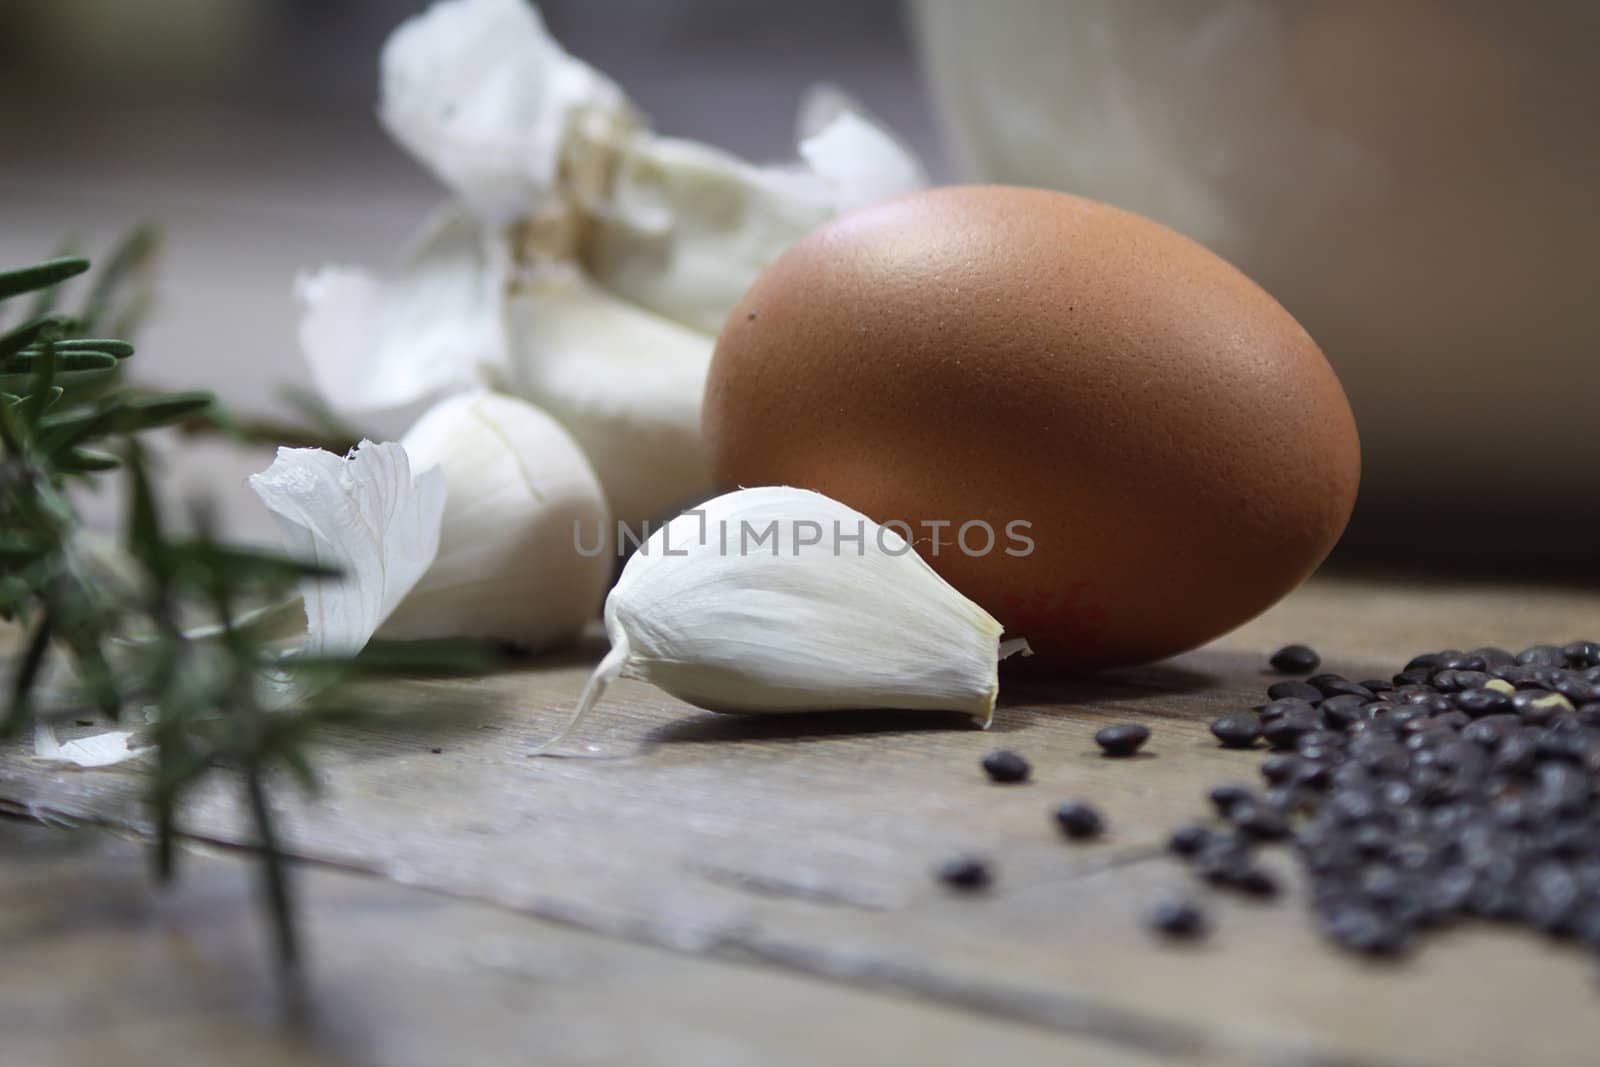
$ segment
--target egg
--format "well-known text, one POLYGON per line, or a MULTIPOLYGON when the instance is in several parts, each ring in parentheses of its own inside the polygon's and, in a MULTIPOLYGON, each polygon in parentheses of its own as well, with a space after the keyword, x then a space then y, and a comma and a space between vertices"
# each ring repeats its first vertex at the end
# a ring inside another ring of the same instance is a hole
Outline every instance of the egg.
POLYGON ((734 308, 717 342, 708 377, 702 429, 721 486, 791 485, 820 491, 900 530, 939 573, 1033 647, 1035 665, 1074 671, 1151 661, 1197 646, 1258 614, 1305 579, 1332 549, 1350 514, 1360 478, 1358 434, 1343 389, 1315 343, 1283 307, 1239 271, 1203 247, 1147 219, 1098 202, 1046 190, 959 185, 912 194, 833 220, 781 254, 734 308))

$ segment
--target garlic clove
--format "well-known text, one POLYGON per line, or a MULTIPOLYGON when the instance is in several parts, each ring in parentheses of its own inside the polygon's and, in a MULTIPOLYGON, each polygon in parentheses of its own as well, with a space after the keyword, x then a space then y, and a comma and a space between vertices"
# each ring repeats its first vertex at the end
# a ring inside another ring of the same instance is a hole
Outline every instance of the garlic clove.
POLYGON ((456 209, 446 208, 424 227, 404 267, 395 275, 381 280, 362 270, 331 266, 301 275, 295 288, 303 309, 299 338, 318 391, 338 412, 375 412, 474 386, 499 373, 506 359, 501 315, 509 254, 502 241, 491 237, 474 219, 456 209))
POLYGON ((249 484, 275 517, 286 552, 295 558, 327 565, 341 572, 338 578, 307 578, 300 583, 308 622, 304 649, 313 654, 353 654, 361 650, 433 562, 438 547, 440 524, 447 503, 444 473, 431 469, 413 477, 406 451, 400 444, 363 442, 345 458, 319 449, 280 448, 270 468, 249 478, 249 484))
POLYGON ((572 437, 552 417, 523 401, 501 395, 477 393, 450 398, 433 407, 407 432, 401 442, 415 467, 441 469, 448 488, 436 559, 380 630, 382 636, 402 639, 457 636, 496 639, 537 651, 573 639, 596 614, 614 573, 610 512, 596 474, 572 437))
POLYGON ((1018 646, 1001 647, 999 622, 937 575, 896 531, 818 493, 783 486, 741 490, 718 497, 662 526, 630 560, 606 601, 605 624, 612 647, 591 677, 565 730, 537 750, 542 752, 568 736, 616 677, 641 678, 690 703, 717 712, 754 713, 873 708, 964 712, 986 727, 990 723, 998 690, 998 661, 1018 646))
POLYGON ((712 339, 621 300, 598 287, 577 269, 557 263, 531 271, 507 303, 512 345, 508 374, 511 391, 536 401, 566 426, 594 466, 616 519, 632 527, 704 495, 711 483, 709 463, 699 431, 705 377, 713 345, 712 339))
POLYGON ((638 131, 609 146, 616 159, 609 195, 585 204, 593 218, 580 253, 587 270, 606 288, 665 317, 714 336, 721 329, 728 312, 763 269, 788 246, 840 212, 926 186, 926 176, 918 160, 842 93, 817 91, 803 105, 799 163, 759 167, 708 145, 638 131))
POLYGON ((580 252, 586 269, 602 286, 625 299, 709 336, 719 333, 728 312, 762 270, 788 246, 832 216, 831 191, 824 181, 800 169, 759 167, 713 147, 690 141, 641 133, 615 146, 614 176, 606 198, 587 205, 593 219, 580 252))
POLYGON ((391 135, 458 195, 481 220, 500 226, 523 216, 556 188, 570 129, 594 115, 627 125, 632 107, 612 80, 567 53, 549 34, 536 7, 524 0, 443 0, 403 23, 390 37, 382 52, 380 118, 391 135))

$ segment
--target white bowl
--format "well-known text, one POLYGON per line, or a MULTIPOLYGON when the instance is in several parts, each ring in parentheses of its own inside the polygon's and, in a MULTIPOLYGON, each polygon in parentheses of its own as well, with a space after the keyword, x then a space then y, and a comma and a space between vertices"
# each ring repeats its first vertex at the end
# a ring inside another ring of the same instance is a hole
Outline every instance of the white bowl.
POLYGON ((1426 536, 1468 539, 1494 525, 1473 519, 1490 512, 1527 518, 1513 532, 1547 544, 1574 532, 1593 550, 1600 538, 1561 527, 1559 516, 1600 512, 1600 124, 1600 67, 1592 56, 1600 34, 1600 5, 1555 2, 1277 0, 985 0, 922 0, 914 7, 917 35, 959 166, 977 179, 1059 188, 1142 212, 1206 244, 1253 276, 1303 322, 1340 373, 1358 417, 1364 444, 1363 534, 1400 538, 1418 516, 1444 519, 1426 536))

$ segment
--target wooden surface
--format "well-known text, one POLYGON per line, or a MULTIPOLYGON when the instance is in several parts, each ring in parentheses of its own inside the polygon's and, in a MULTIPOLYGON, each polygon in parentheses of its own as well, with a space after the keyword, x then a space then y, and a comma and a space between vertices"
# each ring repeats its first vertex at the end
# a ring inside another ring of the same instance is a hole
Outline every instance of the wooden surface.
POLYGON ((285 806, 311 933, 311 1021, 296 1031, 281 1026, 239 845, 250 841, 235 795, 220 787, 197 798, 186 827, 197 849, 178 888, 164 896, 149 889, 135 841, 147 831, 131 774, 55 770, 16 748, 0 752, 0 836, 1 1029, 6 1065, 111 1062, 402 1064, 595 1063, 1014 1063, 1567 1064, 1591 1062, 1600 1043, 1600 989, 1593 960, 1520 931, 1467 926, 1437 936, 1404 963, 1377 966, 1331 950, 1315 934, 1298 890, 1273 903, 1214 900, 1218 929, 1203 945, 1158 945, 1138 923, 1152 900, 1191 881, 1160 849, 1169 830, 1204 811, 1204 790, 1222 780, 1254 781, 1261 754, 1222 751, 1205 730, 1212 716, 1257 700, 1266 653, 1291 638, 1319 646, 1329 669, 1367 678, 1426 648, 1568 640, 1600 631, 1600 592, 1509 584, 1415 583, 1347 577, 1318 579, 1262 618, 1209 648, 1168 663, 1089 682, 1010 685, 989 733, 907 714, 752 719, 707 715, 632 682, 616 685, 560 759, 525 755, 564 718, 598 646, 480 681, 395 684, 384 723, 331 735, 321 755, 325 796, 285 806), (992 856, 1000 881, 982 896, 951 895, 928 876, 933 864, 961 851, 992 856), (1091 799, 1105 812, 1111 831, 1099 844, 1064 843, 1048 815, 1063 798, 1091 799), (1129 762, 1101 759, 1089 738, 1108 721, 1144 721, 1154 732, 1146 754, 1129 762), (987 783, 977 760, 1002 744, 1034 762, 1034 781, 1014 788, 987 783))

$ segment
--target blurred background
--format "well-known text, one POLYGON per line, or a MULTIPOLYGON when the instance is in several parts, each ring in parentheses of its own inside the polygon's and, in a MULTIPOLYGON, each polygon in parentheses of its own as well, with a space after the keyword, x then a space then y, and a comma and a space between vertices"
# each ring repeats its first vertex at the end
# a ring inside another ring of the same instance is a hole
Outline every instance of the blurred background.
MULTIPOLYGON (((1600 233, 1600 66, 1600 6, 1576 0, 1305 0, 924 0, 912 3, 828 0, 782 6, 725 0, 552 0, 541 5, 552 33, 573 53, 614 77, 664 132, 704 140, 761 161, 789 158, 800 95, 818 80, 841 85, 922 154, 936 180, 982 178, 1063 188, 1137 209, 1209 245, 1265 284, 1318 338, 1346 384, 1362 428, 1367 479, 1345 551, 1418 561, 1600 559, 1600 306, 1593 298, 1600 233)), ((373 117, 378 52, 387 33, 422 0, 5 0, 0 14, 0 263, 52 254, 66 237, 95 252, 137 221, 158 222, 165 236, 161 302, 143 337, 140 375, 155 384, 212 387, 245 411, 282 414, 281 385, 304 384, 290 286, 296 270, 328 261, 382 266, 442 193, 381 131, 373 117)))

